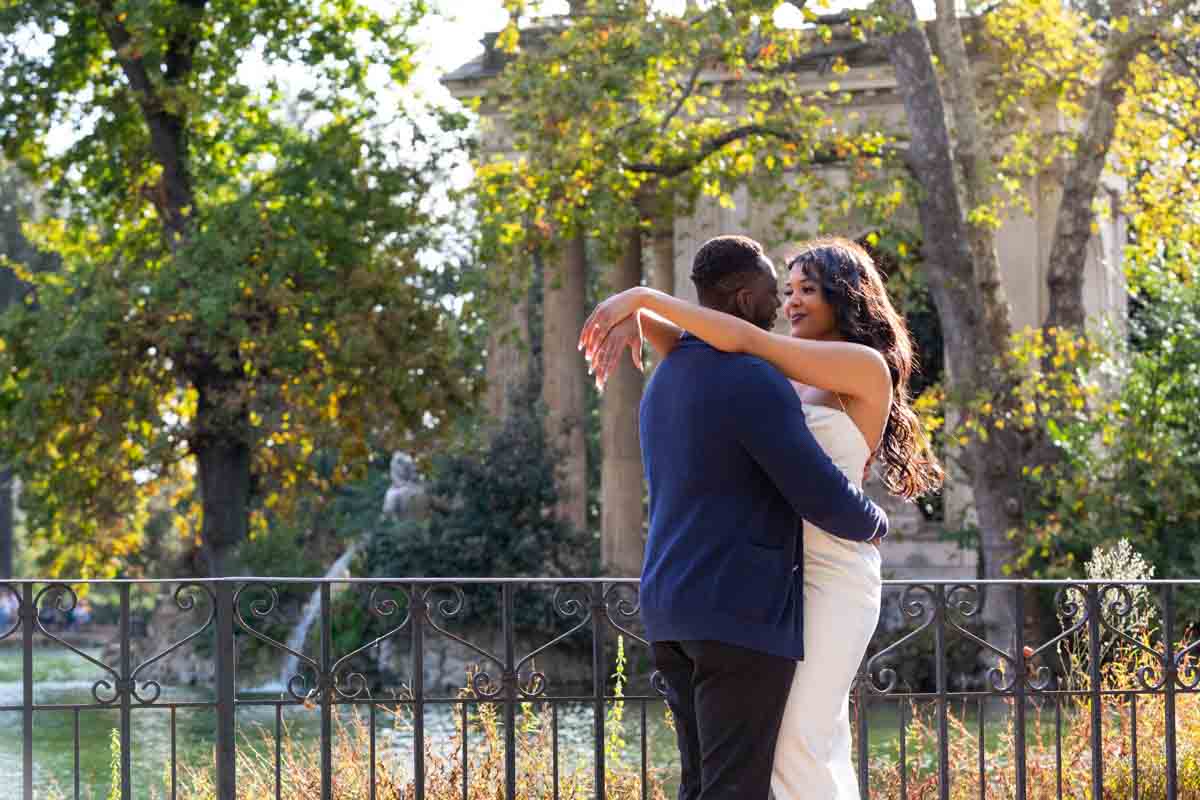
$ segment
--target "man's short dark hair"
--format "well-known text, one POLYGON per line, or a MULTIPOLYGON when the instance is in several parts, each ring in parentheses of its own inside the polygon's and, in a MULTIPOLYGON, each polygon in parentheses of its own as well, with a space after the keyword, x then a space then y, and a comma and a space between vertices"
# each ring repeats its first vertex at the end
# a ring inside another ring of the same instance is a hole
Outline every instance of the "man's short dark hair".
POLYGON ((740 235, 722 235, 711 239, 703 244, 694 257, 691 278, 702 301, 709 299, 715 300, 727 296, 742 286, 748 277, 768 271, 768 263, 762 246, 751 238, 740 235))

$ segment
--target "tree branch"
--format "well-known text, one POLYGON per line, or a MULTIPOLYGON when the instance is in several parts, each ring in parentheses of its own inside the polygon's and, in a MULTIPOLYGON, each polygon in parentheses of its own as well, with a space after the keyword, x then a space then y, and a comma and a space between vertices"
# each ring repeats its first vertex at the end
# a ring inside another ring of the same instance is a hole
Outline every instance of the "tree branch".
POLYGON ((640 162, 629 165, 628 169, 634 172, 658 175, 665 178, 674 178, 689 171, 715 153, 734 142, 757 135, 771 137, 787 141, 796 141, 790 132, 763 125, 750 124, 734 128, 705 142, 697 153, 685 158, 663 163, 640 162))
MULTIPOLYGON (((663 178, 674 178, 689 171, 723 148, 738 141, 754 136, 762 136, 804 145, 806 141, 794 135, 791 131, 767 125, 748 124, 733 128, 705 142, 697 152, 686 158, 661 163, 639 162, 628 165, 627 169, 637 173, 658 175, 663 178)), ((848 160, 829 149, 816 149, 806 163, 814 165, 828 165, 844 163, 848 160)), ((882 154, 900 161, 911 171, 912 166, 907 148, 883 148, 882 154)))
MULTIPOLYGON (((991 166, 979 110, 978 94, 954 0, 936 0, 936 30, 946 68, 942 80, 957 129, 952 154, 962 173, 965 205, 968 211, 986 205, 991 199, 991 166)), ((973 280, 980 294, 984 325, 993 341, 1003 340, 1011 330, 1010 310, 1001 279, 994 229, 989 226, 967 222, 966 231, 973 258, 973 280)))
MULTIPOLYGON (((849 24, 854 18, 853 12, 838 12, 838 13, 814 15, 813 20, 816 24, 829 26, 849 24)), ((788 0, 789 4, 803 12, 807 9, 807 0, 788 0)))
POLYGON ((658 128, 660 134, 664 131, 671 121, 679 112, 685 104, 687 99, 693 95, 705 62, 703 50, 698 57, 695 65, 682 94, 674 106, 663 119, 658 128))
MULTIPOLYGON (((169 83, 175 83, 191 73, 193 64, 193 57, 197 41, 194 27, 189 25, 180 28, 170 40, 165 60, 166 68, 166 78, 169 83)), ((182 4, 186 6, 194 14, 198 15, 202 13, 207 4, 207 0, 182 0, 182 4)))
POLYGON ((815 62, 818 66, 818 72, 822 74, 828 71, 828 65, 838 58, 842 58, 877 47, 875 43, 867 41, 862 42, 855 41, 851 42, 841 42, 813 48, 801 56, 770 70, 759 70, 767 74, 780 74, 798 72, 803 70, 815 62))
MULTIPOLYGON (((116 53, 119 63, 137 97, 150 133, 151 150, 163 170, 160 186, 160 198, 155 203, 170 248, 174 251, 181 245, 188 226, 185 210, 193 204, 193 194, 187 166, 186 134, 184 120, 179 116, 167 111, 140 54, 132 52, 134 41, 132 35, 114 12, 112 0, 102 0, 98 5, 99 21, 116 53)), ((191 55, 195 46, 190 33, 179 36, 179 50, 168 54, 168 64, 173 61, 175 70, 190 69, 191 55)), ((205 0, 191 0, 192 8, 202 8, 205 0)))
POLYGON ((125 26, 114 14, 111 0, 103 0, 99 4, 99 21, 105 31, 132 88, 141 95, 139 102, 144 111, 151 108, 158 110, 161 106, 158 96, 141 59, 128 57, 132 41, 132 37, 125 26))
MULTIPOLYGON (((1085 322, 1083 288, 1086 248, 1092 234, 1092 207, 1116 130, 1116 112, 1125 95, 1125 81, 1134 58, 1157 33, 1161 16, 1136 18, 1130 25, 1127 33, 1110 42, 1099 81, 1090 93, 1086 120, 1078 135, 1076 153, 1065 176, 1051 246, 1047 282, 1050 292, 1050 306, 1045 326, 1082 328, 1085 322)), ((1114 17, 1128 17, 1135 6, 1133 0, 1113 0, 1114 17)), ((1161 13, 1166 16, 1186 6, 1189 0, 1177 0, 1161 13)))

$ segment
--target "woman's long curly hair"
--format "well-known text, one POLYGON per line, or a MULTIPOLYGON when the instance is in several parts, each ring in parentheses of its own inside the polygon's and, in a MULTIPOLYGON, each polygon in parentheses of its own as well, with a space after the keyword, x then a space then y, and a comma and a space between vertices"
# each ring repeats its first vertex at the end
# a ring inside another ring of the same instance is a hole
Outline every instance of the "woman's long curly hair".
POLYGON ((910 500, 939 488, 943 481, 944 473, 932 450, 923 428, 911 405, 909 382, 916 361, 911 337, 905 322, 892 305, 878 269, 865 249, 853 241, 833 237, 811 240, 788 264, 789 270, 799 268, 808 279, 819 285, 824 299, 832 308, 838 333, 843 340, 872 347, 883 355, 891 373, 892 399, 888 420, 877 454, 884 463, 884 482, 890 492, 910 500))

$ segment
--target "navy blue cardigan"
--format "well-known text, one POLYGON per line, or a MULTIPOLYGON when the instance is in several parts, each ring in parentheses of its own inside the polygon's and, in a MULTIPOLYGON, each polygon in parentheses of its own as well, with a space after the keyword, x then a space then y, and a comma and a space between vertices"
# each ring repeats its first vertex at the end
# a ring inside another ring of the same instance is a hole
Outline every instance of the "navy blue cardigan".
POLYGON ((722 352, 688 334, 655 370, 642 399, 639 417, 643 462, 649 489, 649 531, 640 589, 641 614, 651 641, 715 640, 789 658, 803 659, 801 517, 841 538, 864 541, 887 533, 887 516, 838 470, 808 430, 800 401, 787 379, 769 363, 752 356, 722 352))

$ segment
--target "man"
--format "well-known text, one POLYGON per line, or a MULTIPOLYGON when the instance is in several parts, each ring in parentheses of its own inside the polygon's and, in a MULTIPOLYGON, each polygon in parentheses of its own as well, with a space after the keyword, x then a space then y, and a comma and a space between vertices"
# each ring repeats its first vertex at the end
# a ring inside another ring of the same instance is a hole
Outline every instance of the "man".
MULTIPOLYGON (((649 487, 650 528, 641 583, 640 603, 655 666, 665 680, 668 703, 674 715, 682 766, 680 800, 764 800, 768 797, 775 744, 797 660, 803 658, 801 517, 841 538, 864 540, 887 535, 887 516, 838 471, 808 430, 799 399, 786 378, 768 363, 747 354, 723 353, 687 333, 655 371, 640 405, 640 425, 644 467, 649 487)), ((692 274, 701 305, 727 312, 769 330, 780 308, 776 272, 759 244, 745 236, 720 236, 705 243, 695 256, 692 274)))

